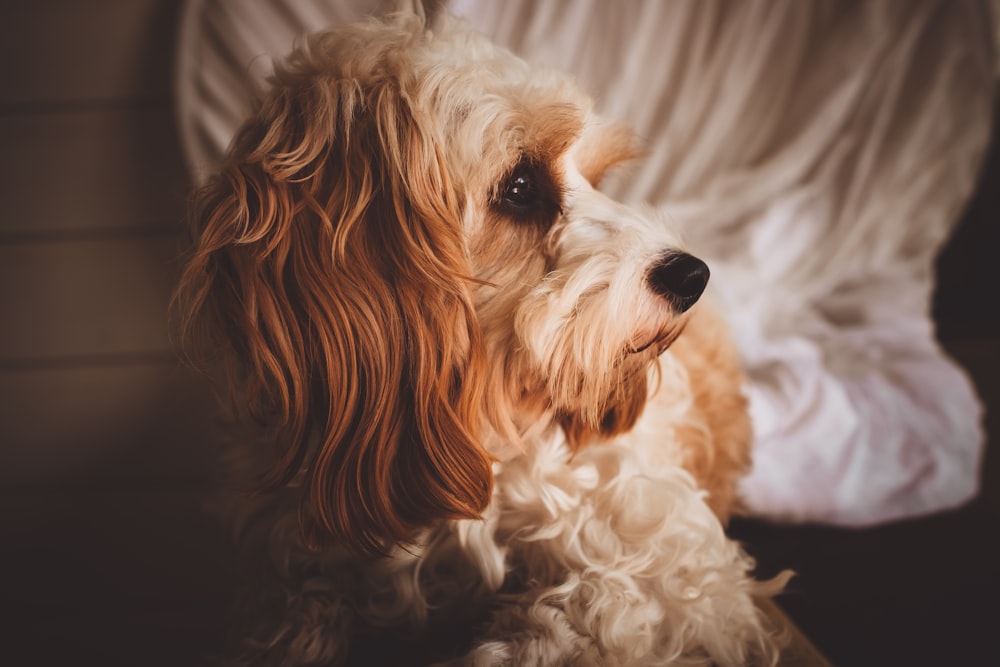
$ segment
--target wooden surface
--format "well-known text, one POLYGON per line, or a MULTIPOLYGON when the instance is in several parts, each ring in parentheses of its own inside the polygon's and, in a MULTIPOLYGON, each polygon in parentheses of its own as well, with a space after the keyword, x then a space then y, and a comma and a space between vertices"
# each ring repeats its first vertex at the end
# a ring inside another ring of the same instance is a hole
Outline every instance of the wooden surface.
POLYGON ((831 663, 820 652, 812 642, 774 600, 759 600, 758 605, 775 622, 775 627, 780 628, 787 638, 787 643, 782 650, 779 661, 778 667, 831 667, 831 663))
POLYGON ((227 537, 203 508, 216 454, 206 385, 174 361, 167 332, 166 303, 175 279, 187 183, 173 122, 170 76, 179 4, 173 0, 40 0, 0 4, 0 293, 0 581, 2 663, 9 665, 133 665, 143 667, 196 664, 220 647, 231 586, 227 537))

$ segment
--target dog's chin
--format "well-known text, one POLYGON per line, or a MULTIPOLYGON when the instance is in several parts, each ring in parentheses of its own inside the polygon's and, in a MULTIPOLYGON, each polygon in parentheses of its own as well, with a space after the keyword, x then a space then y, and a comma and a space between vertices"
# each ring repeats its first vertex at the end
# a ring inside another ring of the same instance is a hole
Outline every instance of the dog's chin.
POLYGON ((615 382, 601 393, 601 399, 590 404, 584 401, 577 401, 573 408, 558 410, 555 417, 563 430, 572 449, 577 450, 586 445, 609 438, 629 430, 634 426, 646 404, 650 373, 659 355, 659 340, 652 340, 641 349, 628 349, 616 365, 615 382))
POLYGON ((626 359, 635 357, 648 358, 650 362, 668 349, 683 332, 686 322, 686 317, 677 321, 660 327, 651 332, 641 332, 625 345, 624 354, 626 359))
POLYGON ((670 345, 670 340, 664 345, 659 337, 646 337, 644 342, 631 342, 625 348, 625 358, 644 355, 651 350, 661 351, 666 349, 670 345))

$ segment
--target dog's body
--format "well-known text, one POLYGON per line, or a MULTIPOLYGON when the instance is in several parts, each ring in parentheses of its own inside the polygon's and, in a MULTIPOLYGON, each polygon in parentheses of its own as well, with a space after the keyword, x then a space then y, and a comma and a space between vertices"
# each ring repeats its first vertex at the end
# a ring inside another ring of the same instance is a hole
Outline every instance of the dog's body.
POLYGON ((632 135, 596 117, 587 98, 556 74, 530 66, 444 17, 429 31, 420 17, 397 16, 316 35, 279 70, 259 112, 238 134, 222 172, 200 191, 195 208, 196 245, 178 293, 190 326, 207 325, 203 339, 222 346, 238 397, 282 445, 264 477, 264 486, 283 490, 254 501, 248 529, 270 553, 282 596, 276 615, 246 645, 242 659, 252 664, 382 664, 357 652, 376 649, 382 636, 428 637, 465 627, 467 642, 438 648, 460 664, 513 665, 744 664, 773 661, 776 648, 752 596, 772 594, 781 584, 758 584, 747 575, 753 564, 722 532, 733 506, 735 481, 749 466, 749 430, 737 361, 721 324, 699 300, 709 274, 654 212, 628 208, 595 190, 605 171, 636 153, 632 135))

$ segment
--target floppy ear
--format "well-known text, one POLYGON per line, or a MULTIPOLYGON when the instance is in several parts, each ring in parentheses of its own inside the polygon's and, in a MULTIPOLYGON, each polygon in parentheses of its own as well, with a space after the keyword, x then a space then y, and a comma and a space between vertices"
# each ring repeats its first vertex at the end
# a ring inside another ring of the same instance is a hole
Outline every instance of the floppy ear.
POLYGON ((353 79, 319 81, 304 58, 277 72, 277 89, 234 141, 229 164, 197 194, 195 205, 196 245, 179 287, 188 327, 208 321, 220 350, 228 355, 232 380, 253 416, 277 426, 284 448, 261 484, 268 489, 294 482, 302 484, 301 520, 311 544, 337 541, 366 552, 384 551, 437 519, 477 518, 489 502, 492 484, 491 461, 476 437, 483 387, 483 351, 467 289, 468 268, 460 223, 460 204, 429 118, 420 118, 390 81, 362 87, 353 79))

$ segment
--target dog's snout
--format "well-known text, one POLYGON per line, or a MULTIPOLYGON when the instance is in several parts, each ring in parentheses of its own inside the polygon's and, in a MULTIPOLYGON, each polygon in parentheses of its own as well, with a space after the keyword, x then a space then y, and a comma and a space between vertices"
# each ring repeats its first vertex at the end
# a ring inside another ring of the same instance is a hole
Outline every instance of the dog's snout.
POLYGON ((698 299, 704 291, 710 276, 709 268, 702 260, 685 253, 671 253, 662 258, 649 272, 647 280, 652 290, 670 301, 681 312, 688 310, 698 299))

